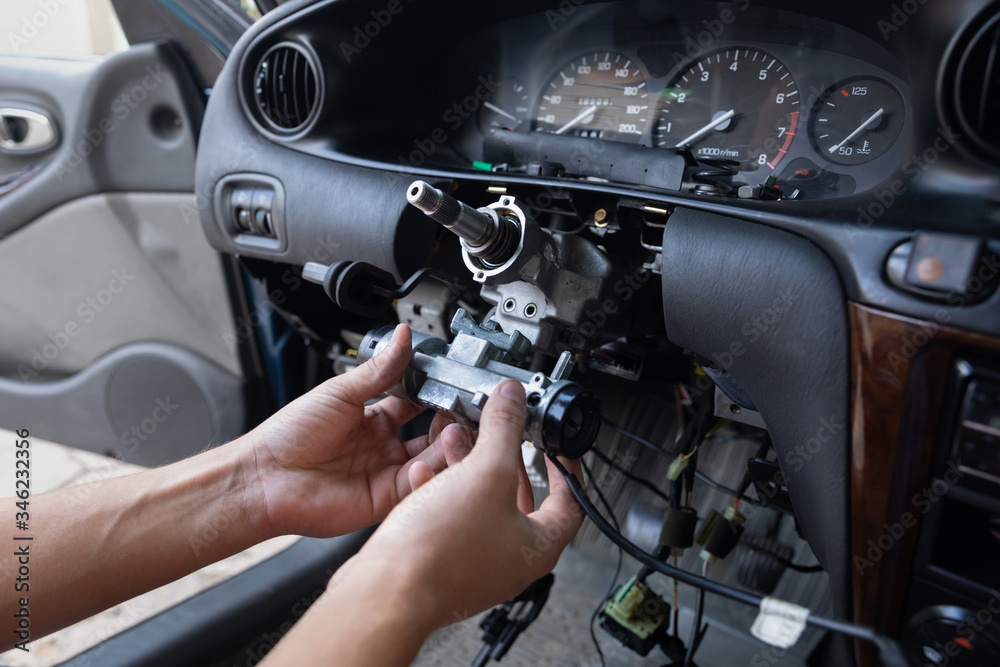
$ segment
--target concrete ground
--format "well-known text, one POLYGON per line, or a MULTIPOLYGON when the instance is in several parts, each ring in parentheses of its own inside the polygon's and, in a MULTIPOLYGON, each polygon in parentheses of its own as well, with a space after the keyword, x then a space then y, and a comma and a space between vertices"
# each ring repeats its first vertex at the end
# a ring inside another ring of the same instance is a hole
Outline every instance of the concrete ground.
MULTIPOLYGON (((27 653, 17 649, 0 654, 0 664, 12 667, 48 667, 64 661, 117 633, 254 565, 287 548, 299 538, 287 536, 268 541, 197 571, 179 580, 119 605, 60 631, 31 642, 27 653)), ((33 496, 60 488, 77 487, 80 493, 90 493, 90 486, 108 478, 134 473, 143 468, 105 457, 31 437, 31 491, 33 496)), ((0 498, 8 499, 14 496, 15 433, 0 429, 0 469, 7 473, 0 475, 0 498)), ((0 572, 0 583, 6 596, 9 583, 0 572)))

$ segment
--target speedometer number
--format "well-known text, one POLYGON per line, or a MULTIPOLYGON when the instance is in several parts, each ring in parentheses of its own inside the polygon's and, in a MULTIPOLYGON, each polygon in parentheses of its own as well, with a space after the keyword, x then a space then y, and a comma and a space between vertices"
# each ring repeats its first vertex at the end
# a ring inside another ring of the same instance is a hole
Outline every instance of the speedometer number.
POLYGON ((648 92, 641 72, 632 60, 622 54, 606 51, 579 56, 561 69, 545 86, 533 125, 533 129, 557 134, 638 143, 645 131, 649 113, 648 92))

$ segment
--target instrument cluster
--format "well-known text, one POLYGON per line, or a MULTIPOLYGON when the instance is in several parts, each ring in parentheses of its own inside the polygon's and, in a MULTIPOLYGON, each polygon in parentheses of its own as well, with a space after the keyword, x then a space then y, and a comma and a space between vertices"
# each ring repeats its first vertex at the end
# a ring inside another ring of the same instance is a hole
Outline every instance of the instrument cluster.
POLYGON ((834 30, 824 43, 804 38, 800 28, 790 24, 786 31, 770 29, 767 40, 713 39, 709 48, 698 48, 692 40, 682 41, 683 25, 674 40, 649 41, 646 29, 636 27, 634 39, 625 25, 613 28, 614 38, 608 41, 604 26, 578 25, 579 39, 542 40, 532 48, 512 47, 503 69, 497 91, 479 110, 478 138, 468 138, 466 154, 475 154, 476 142, 491 132, 540 132, 682 152, 694 166, 686 178, 686 189, 700 194, 736 196, 741 185, 757 186, 772 177, 786 190, 809 199, 852 195, 882 180, 905 158, 909 120, 907 110, 908 84, 894 72, 892 57, 876 48, 858 49, 834 30))

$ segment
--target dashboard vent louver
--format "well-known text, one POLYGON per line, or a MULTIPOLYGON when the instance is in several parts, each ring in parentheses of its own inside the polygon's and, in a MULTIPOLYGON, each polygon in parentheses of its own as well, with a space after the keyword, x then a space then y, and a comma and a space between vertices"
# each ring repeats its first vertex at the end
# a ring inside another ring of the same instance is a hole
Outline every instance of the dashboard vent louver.
POLYGON ((955 83, 955 98, 959 122, 970 140, 993 158, 1000 159, 1000 13, 989 18, 974 35, 960 55, 957 67, 955 83))
POLYGON ((301 46, 291 43, 281 43, 271 48, 258 63, 253 81, 253 98, 258 112, 271 130, 283 134, 292 134, 304 128, 311 120, 318 106, 320 95, 320 84, 313 58, 301 46))

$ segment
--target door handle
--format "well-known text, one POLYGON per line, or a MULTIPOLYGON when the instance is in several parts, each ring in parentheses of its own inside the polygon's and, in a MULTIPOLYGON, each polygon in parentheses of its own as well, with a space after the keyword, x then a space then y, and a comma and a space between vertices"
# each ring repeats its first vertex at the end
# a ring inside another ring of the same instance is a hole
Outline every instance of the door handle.
POLYGON ((55 145, 58 139, 56 127, 50 118, 42 113, 25 109, 0 106, 0 152, 11 154, 21 154, 41 152, 55 145))

